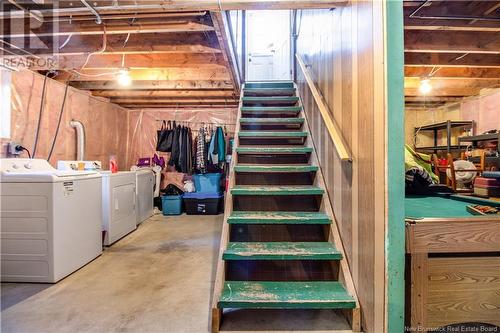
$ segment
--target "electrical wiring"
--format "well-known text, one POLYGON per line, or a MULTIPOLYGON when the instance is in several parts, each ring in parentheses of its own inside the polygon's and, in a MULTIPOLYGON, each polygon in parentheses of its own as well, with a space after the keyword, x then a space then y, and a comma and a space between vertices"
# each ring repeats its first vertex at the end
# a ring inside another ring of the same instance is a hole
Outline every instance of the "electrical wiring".
POLYGON ((45 98, 46 85, 48 76, 50 72, 49 70, 45 75, 43 83, 40 106, 37 126, 35 134, 35 139, 33 147, 33 157, 37 156, 36 155, 37 145, 39 137, 39 134, 41 126, 43 109, 45 98))
POLYGON ((57 125, 53 140, 51 146, 47 159, 47 161, 49 161, 53 153, 60 128, 63 113, 64 113, 65 104, 66 102, 69 85, 69 81, 66 85, 62 103, 61 109, 60 111, 57 125))
POLYGON ((107 26, 103 25, 103 41, 101 49, 98 50, 93 52, 89 53, 83 65, 80 69, 81 70, 85 68, 89 61, 91 56, 97 54, 99 54, 104 53, 107 47, 107 36, 106 27, 107 26))

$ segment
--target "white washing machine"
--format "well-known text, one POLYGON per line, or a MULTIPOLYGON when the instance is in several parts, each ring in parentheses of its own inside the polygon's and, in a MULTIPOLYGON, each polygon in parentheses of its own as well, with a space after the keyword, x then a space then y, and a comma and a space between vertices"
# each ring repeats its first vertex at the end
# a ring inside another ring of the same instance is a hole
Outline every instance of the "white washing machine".
POLYGON ((140 168, 133 171, 136 175, 136 197, 137 219, 137 225, 149 218, 153 215, 153 204, 155 184, 155 174, 151 168, 140 168))
POLYGON ((135 172, 129 171, 122 171, 115 173, 99 170, 101 163, 98 161, 58 161, 58 169, 63 170, 73 170, 79 166, 82 162, 87 166, 92 165, 99 171, 102 176, 102 228, 105 232, 103 244, 109 246, 123 237, 136 229, 137 225, 136 196, 136 176, 135 172))
POLYGON ((58 171, 45 160, 33 159, 10 158, 0 159, 1 207, 0 213, 1 221, 1 282, 34 282, 55 283, 83 266, 97 257, 102 253, 102 192, 101 188, 102 178, 98 172, 58 171))

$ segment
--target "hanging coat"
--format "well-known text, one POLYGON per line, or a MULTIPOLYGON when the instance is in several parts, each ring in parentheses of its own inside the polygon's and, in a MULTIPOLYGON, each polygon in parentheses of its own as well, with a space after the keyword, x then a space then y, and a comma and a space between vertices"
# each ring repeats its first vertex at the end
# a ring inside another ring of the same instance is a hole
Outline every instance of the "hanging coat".
POLYGON ((223 168, 222 167, 225 161, 226 151, 225 138, 224 133, 222 127, 218 127, 217 130, 217 147, 219 159, 219 167, 223 168))
POLYGON ((196 169, 201 173, 205 173, 206 171, 206 157, 205 153, 206 149, 205 136, 205 130, 202 126, 199 130, 197 139, 196 152, 196 169))
POLYGON ((176 166, 178 165, 179 153, 179 142, 181 131, 181 127, 179 124, 175 129, 173 136, 172 146, 170 158, 168 164, 170 166, 176 166))

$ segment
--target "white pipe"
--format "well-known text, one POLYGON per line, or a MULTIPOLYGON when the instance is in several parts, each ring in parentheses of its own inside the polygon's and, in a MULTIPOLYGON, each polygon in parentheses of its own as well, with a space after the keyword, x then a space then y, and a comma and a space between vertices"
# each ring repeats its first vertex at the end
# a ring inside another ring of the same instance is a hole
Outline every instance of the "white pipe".
POLYGON ((75 120, 71 120, 70 125, 74 128, 75 128, 77 136, 77 155, 76 160, 80 161, 84 161, 85 143, 85 132, 83 124, 79 121, 75 120))

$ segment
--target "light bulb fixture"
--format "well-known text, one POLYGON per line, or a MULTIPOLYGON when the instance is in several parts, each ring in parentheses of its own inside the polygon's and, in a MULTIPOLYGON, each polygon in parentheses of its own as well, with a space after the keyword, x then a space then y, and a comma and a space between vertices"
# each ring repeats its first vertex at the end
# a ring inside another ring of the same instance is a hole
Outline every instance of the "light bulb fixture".
POLYGON ((425 95, 429 94, 432 90, 432 86, 430 82, 430 79, 421 79, 420 82, 419 88, 419 92, 424 95, 425 95))
POLYGON ((128 86, 131 84, 132 80, 132 79, 130 76, 129 70, 125 68, 121 69, 120 69, 118 73, 117 78, 118 83, 122 86, 128 86))

